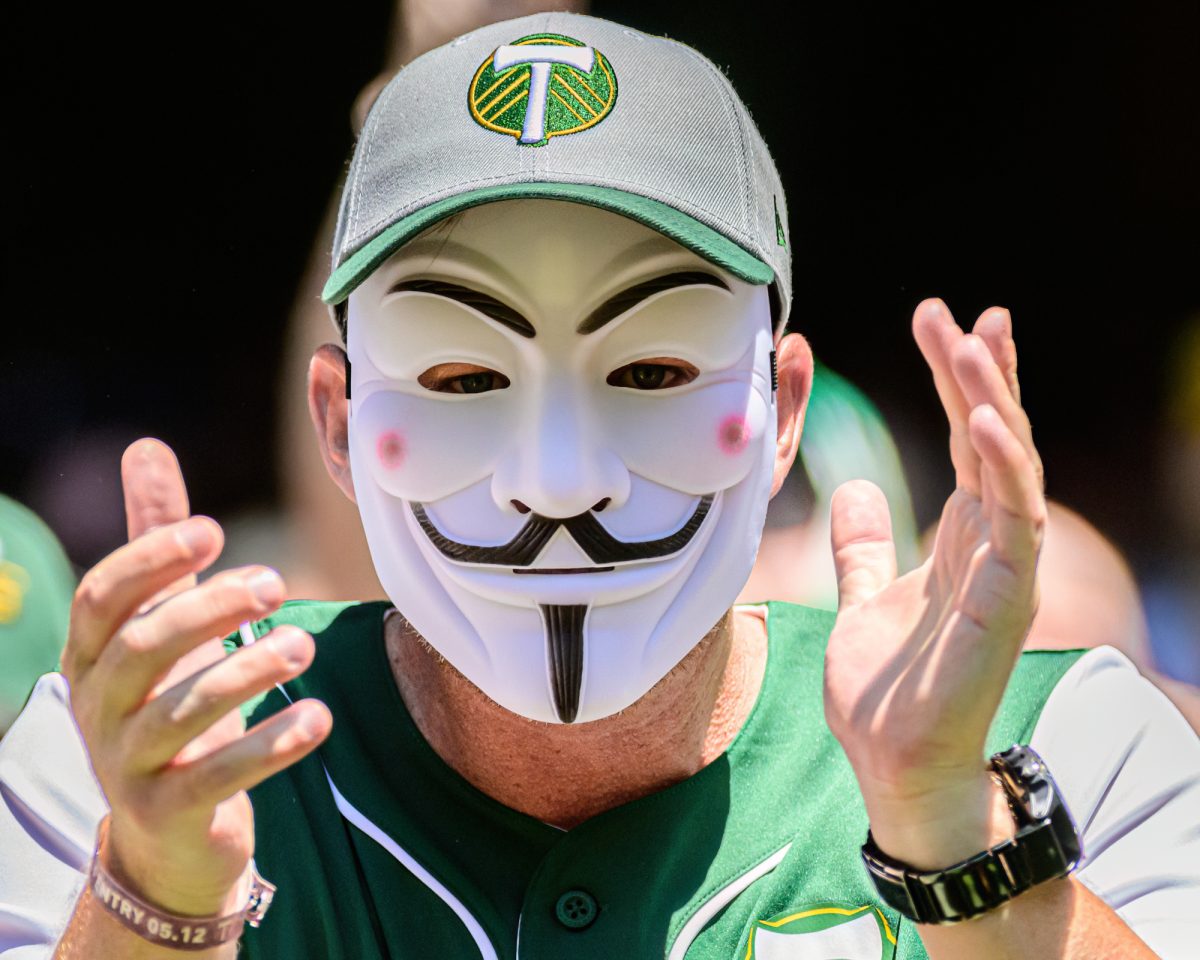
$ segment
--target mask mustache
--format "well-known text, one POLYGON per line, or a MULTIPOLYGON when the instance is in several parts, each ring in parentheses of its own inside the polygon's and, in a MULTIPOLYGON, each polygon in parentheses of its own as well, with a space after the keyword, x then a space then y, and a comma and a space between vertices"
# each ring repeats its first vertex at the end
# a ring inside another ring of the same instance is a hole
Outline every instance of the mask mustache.
POLYGON ((590 511, 565 519, 548 518, 534 513, 523 527, 508 543, 497 546, 479 546, 453 540, 439 531, 430 519, 422 504, 412 503, 411 508, 419 525, 432 544, 448 559, 461 562, 521 568, 530 567, 560 527, 565 527, 575 542, 593 562, 599 565, 621 562, 657 559, 676 553, 687 545, 701 526, 715 498, 714 493, 702 497, 695 510, 679 529, 669 535, 651 540, 626 542, 618 539, 608 532, 590 511))

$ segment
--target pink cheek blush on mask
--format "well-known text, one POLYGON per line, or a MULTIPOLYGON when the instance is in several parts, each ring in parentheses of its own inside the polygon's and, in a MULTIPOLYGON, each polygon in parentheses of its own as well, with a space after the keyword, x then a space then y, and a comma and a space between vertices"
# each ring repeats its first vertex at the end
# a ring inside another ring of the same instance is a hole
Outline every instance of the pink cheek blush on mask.
POLYGON ((385 468, 391 470, 399 468, 404 462, 406 451, 404 440, 397 431, 387 431, 379 436, 376 446, 376 451, 379 462, 385 468))
POLYGON ((735 414, 726 417, 718 424, 717 437, 719 448, 726 454, 732 456, 740 454, 748 445, 750 438, 750 429, 743 416, 735 414))

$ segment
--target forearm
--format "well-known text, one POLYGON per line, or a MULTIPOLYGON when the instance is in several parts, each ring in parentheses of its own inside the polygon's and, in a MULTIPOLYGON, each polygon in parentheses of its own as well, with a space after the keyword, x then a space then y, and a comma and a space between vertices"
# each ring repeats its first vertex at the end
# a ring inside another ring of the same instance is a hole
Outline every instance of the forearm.
POLYGON ((1073 877, 1042 884, 983 916, 957 924, 941 926, 920 925, 918 931, 931 960, 959 960, 964 957, 980 960, 1023 960, 1032 956, 1049 960, 1102 960, 1119 957, 1123 960, 1156 960, 1157 956, 1117 915, 1112 909, 1073 877))
POLYGON ((54 960, 181 960, 186 957, 202 960, 232 960, 237 954, 237 941, 231 941, 213 949, 183 952, 174 948, 153 943, 122 924, 107 911, 86 886, 77 903, 67 928, 54 953, 54 960))

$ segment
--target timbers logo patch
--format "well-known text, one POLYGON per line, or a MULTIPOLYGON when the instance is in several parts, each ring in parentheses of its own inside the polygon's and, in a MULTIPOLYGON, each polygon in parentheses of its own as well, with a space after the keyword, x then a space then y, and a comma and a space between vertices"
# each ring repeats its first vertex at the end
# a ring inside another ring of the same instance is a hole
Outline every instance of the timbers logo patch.
POLYGON ((886 916, 875 906, 831 901, 805 904, 766 920, 755 921, 751 928, 745 953, 737 959, 754 960, 891 960, 895 955, 896 937, 886 916))
POLYGON ((469 88, 468 103, 471 115, 481 126, 498 133, 512 136, 523 146, 544 146, 553 137, 580 132, 598 124, 611 112, 617 96, 617 82, 612 66, 601 52, 573 38, 557 34, 534 34, 500 47, 480 65, 469 88))

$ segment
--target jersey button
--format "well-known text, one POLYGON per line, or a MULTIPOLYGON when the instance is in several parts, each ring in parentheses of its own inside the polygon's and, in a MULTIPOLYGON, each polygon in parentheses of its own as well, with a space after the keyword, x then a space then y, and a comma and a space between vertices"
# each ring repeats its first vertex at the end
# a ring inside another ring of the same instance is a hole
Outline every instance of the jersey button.
POLYGON ((555 909, 557 919, 565 927, 572 930, 581 930, 589 926, 595 919, 598 911, 595 899, 588 892, 581 890, 569 890, 558 899, 555 909))

